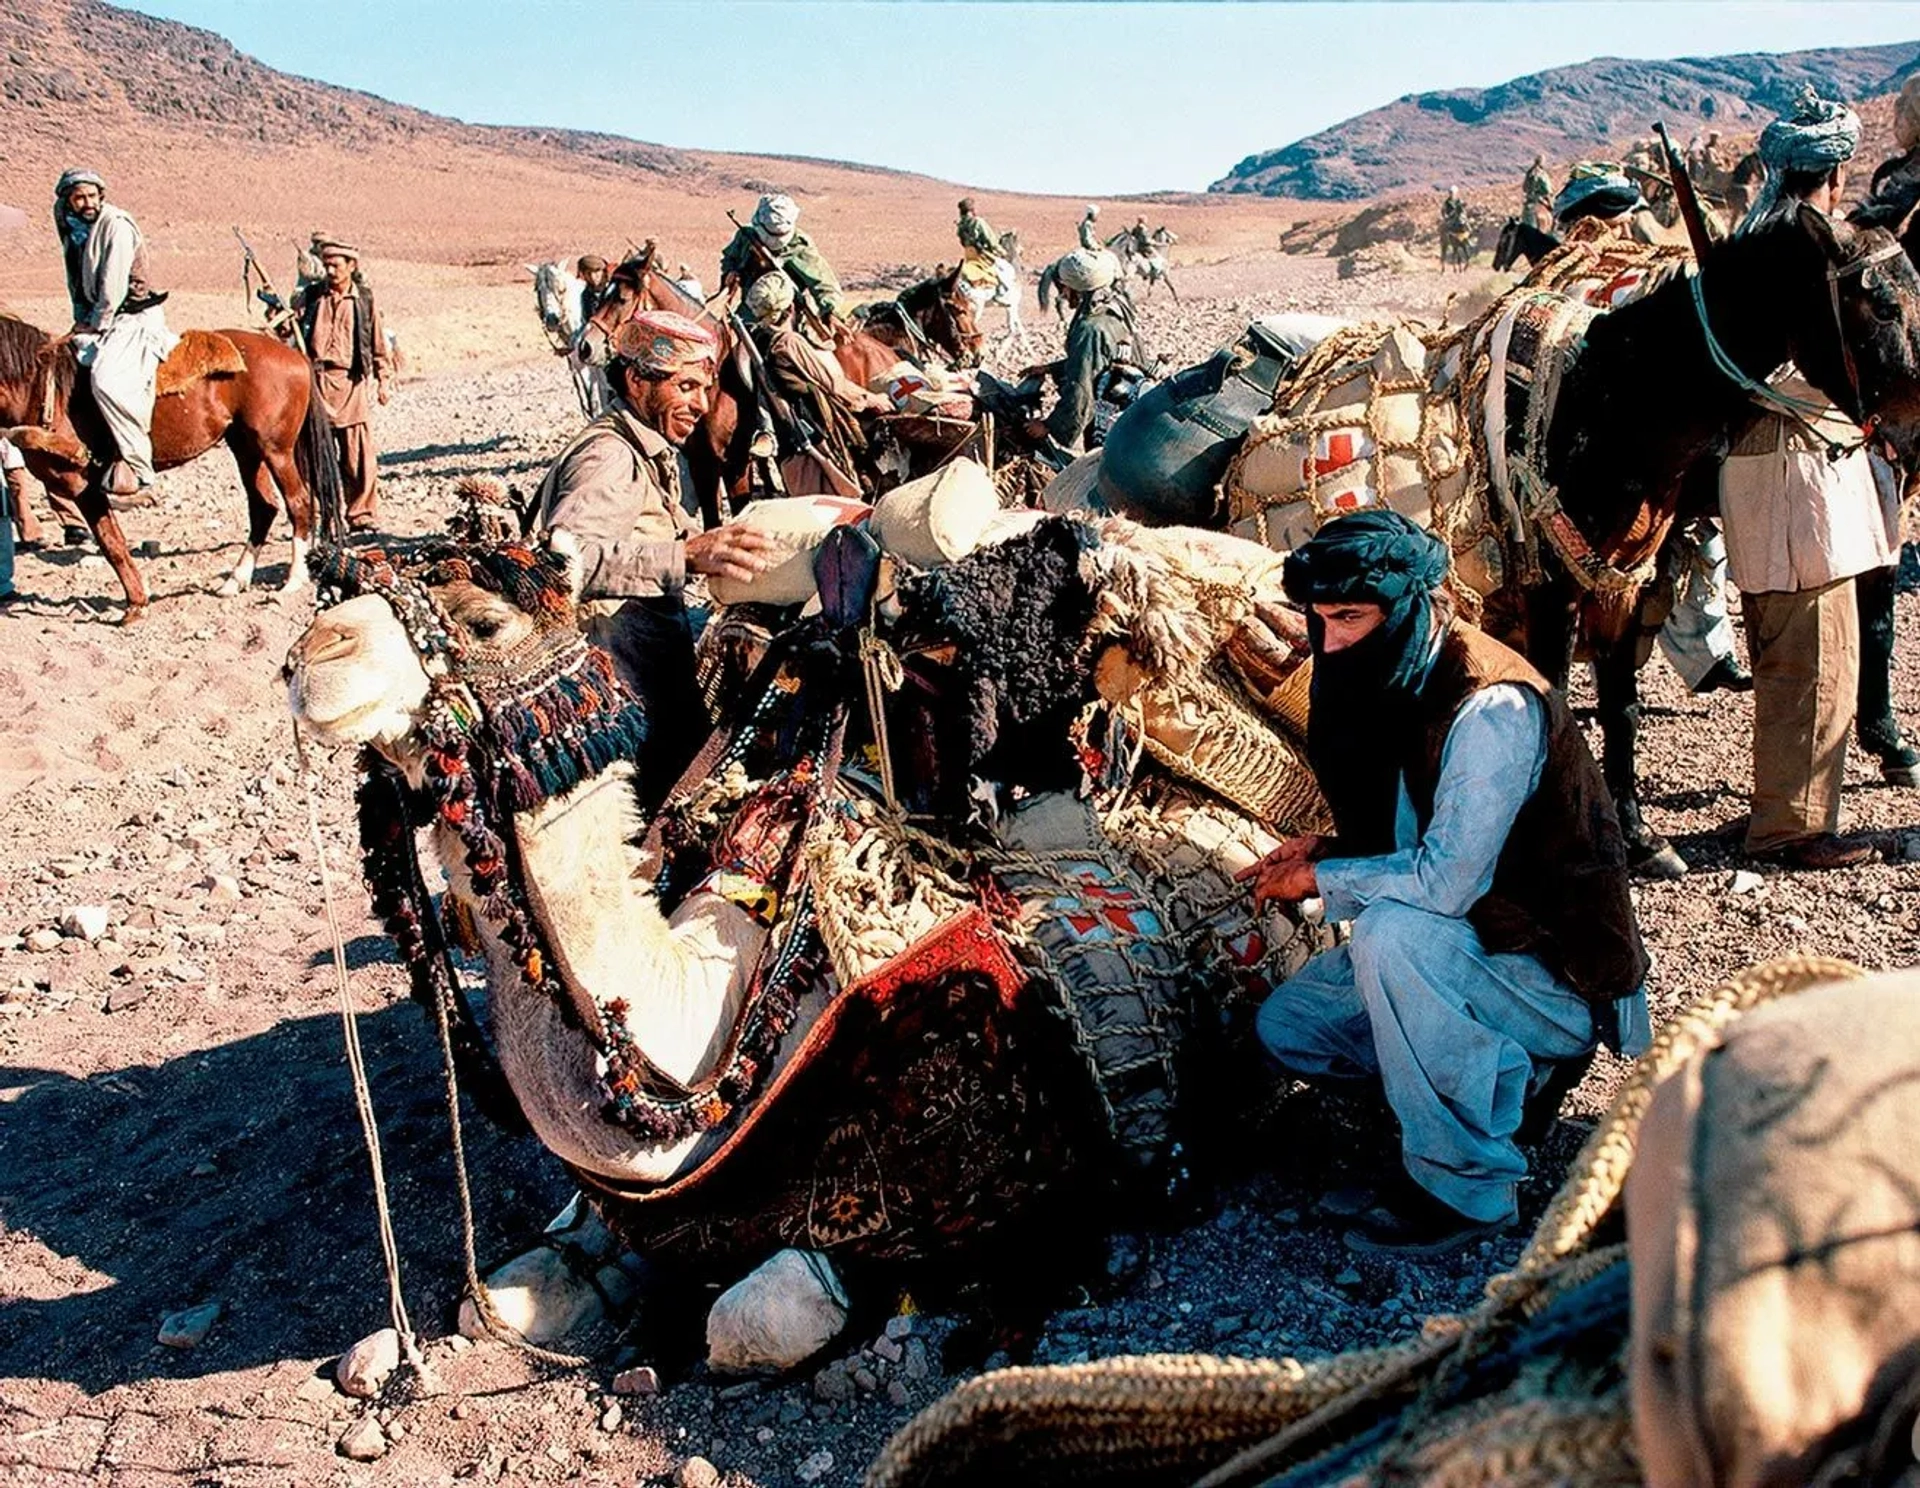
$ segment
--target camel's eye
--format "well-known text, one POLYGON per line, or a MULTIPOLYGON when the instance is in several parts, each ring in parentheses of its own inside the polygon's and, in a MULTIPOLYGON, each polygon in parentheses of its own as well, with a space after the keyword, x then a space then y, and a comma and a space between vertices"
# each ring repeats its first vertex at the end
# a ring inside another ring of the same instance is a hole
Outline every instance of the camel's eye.
POLYGON ((475 640, 488 641, 497 638, 503 629, 505 622, 501 617, 483 612, 468 617, 463 621, 464 627, 475 640))

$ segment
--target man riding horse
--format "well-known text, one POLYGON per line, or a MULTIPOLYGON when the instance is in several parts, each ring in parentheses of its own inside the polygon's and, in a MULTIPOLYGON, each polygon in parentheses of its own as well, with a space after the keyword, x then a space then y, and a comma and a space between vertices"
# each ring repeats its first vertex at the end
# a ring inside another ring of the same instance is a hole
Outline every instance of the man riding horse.
POLYGON ((110 496, 129 505, 151 505, 152 496, 140 497, 156 479, 150 431, 158 368, 179 339, 168 330, 162 306, 167 296, 155 286, 144 237, 130 212, 107 202, 103 178, 88 169, 69 169, 58 179, 53 210, 55 226, 62 246, 73 317, 72 333, 81 364, 90 370, 94 398, 118 455, 106 466, 99 483, 110 496))
POLYGON ((781 194, 762 195, 749 224, 739 226, 720 258, 722 288, 734 288, 744 297, 762 275, 777 269, 790 277, 810 316, 828 329, 845 317, 844 295, 835 271, 805 233, 798 230, 799 209, 791 197, 781 194))
POLYGON ((787 407, 812 426, 822 450, 797 448, 797 430, 782 430, 781 473, 789 495, 823 494, 859 497, 855 455, 865 452, 867 441, 858 416, 893 412, 893 402, 883 393, 871 392, 850 380, 833 357, 811 343, 794 325, 796 291, 786 274, 763 274, 746 294, 743 312, 769 379, 787 407))

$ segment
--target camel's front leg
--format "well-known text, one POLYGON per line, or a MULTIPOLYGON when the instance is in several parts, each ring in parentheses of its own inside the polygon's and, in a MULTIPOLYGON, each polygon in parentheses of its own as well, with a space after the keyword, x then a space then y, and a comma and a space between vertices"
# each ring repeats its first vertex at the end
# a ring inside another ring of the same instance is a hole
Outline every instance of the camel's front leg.
MULTIPOLYGON (((600 1320, 610 1308, 623 1308, 633 1297, 642 1263, 625 1250, 583 1196, 578 1193, 544 1230, 543 1244, 505 1263, 486 1277, 484 1285, 498 1319, 531 1343, 548 1344, 600 1320)), ((479 1339, 490 1335, 471 1297, 460 1304, 458 1327, 463 1336, 479 1339)))

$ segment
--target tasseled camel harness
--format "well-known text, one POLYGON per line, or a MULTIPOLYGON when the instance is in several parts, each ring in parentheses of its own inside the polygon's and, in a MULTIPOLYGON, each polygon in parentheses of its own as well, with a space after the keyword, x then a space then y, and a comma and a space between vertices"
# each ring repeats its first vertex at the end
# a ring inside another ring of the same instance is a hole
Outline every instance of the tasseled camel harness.
MULTIPOLYGON (((418 860, 415 831, 435 821, 458 837, 481 917, 510 955, 526 989, 550 1000, 596 1047, 605 1118, 651 1143, 670 1144, 721 1125, 761 1089, 814 971, 818 938, 798 922, 757 969, 745 1005, 715 1070, 691 1086, 660 1070, 632 1040, 624 999, 598 1000, 569 991, 529 903, 513 837, 498 825, 637 755, 647 729, 642 705, 615 673, 608 653, 588 645, 574 623, 571 598, 560 561, 526 546, 464 547, 436 543, 402 563, 378 549, 320 549, 312 560, 323 603, 374 593, 391 605, 429 678, 430 692, 418 734, 423 746, 422 784, 414 789, 396 767, 369 748, 357 801, 364 870, 375 910, 404 958, 416 1000, 464 1009, 442 926, 418 860), (463 643, 432 589, 460 578, 500 595, 535 619, 530 636, 505 654, 482 654, 463 643)), ((714 879, 760 886, 757 894, 721 891, 771 917, 791 854, 778 863, 722 856, 714 864, 714 879)), ((800 809, 816 788, 815 773, 805 762, 766 790, 794 799, 768 804, 800 809)), ((460 1041, 465 1064, 492 1062, 469 1014, 460 1041)))

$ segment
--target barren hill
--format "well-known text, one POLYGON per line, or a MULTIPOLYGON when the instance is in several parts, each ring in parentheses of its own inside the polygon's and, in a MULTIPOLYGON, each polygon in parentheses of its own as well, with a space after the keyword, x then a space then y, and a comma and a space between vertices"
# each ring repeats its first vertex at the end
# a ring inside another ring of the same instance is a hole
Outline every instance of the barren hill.
MULTIPOLYGON (((477 126, 274 70, 210 32, 88 0, 0 0, 0 298, 45 324, 64 316, 61 269, 47 218, 51 187, 62 167, 88 164, 108 178, 110 196, 136 211, 175 297, 176 324, 232 324, 241 310, 236 223, 248 233, 276 275, 293 262, 288 241, 320 228, 353 238, 419 366, 537 354, 546 348, 532 317, 523 262, 590 251, 612 254, 649 237, 711 282, 732 208, 744 214, 760 191, 786 190, 800 201, 807 226, 853 287, 898 264, 929 266, 954 254, 954 185, 903 172, 824 161, 686 150, 574 130, 477 126)), ((1148 209, 1182 234, 1182 255, 1236 252, 1273 238, 1272 210, 1254 201, 1199 195, 1155 201, 1148 209)), ((1071 245, 1080 201, 974 191, 989 221, 1020 230, 1031 262, 1071 245)))
POLYGON ((1538 151, 1552 162, 1609 150, 1623 139, 1648 133, 1653 120, 1664 119, 1680 141, 1698 129, 1750 134, 1791 105, 1803 83, 1811 82, 1825 94, 1860 101, 1893 92, 1920 63, 1920 42, 1883 46, 1661 61, 1604 58, 1522 77, 1496 87, 1413 94, 1277 150, 1247 157, 1209 189, 1218 192, 1329 200, 1358 200, 1414 185, 1510 181, 1538 151))

